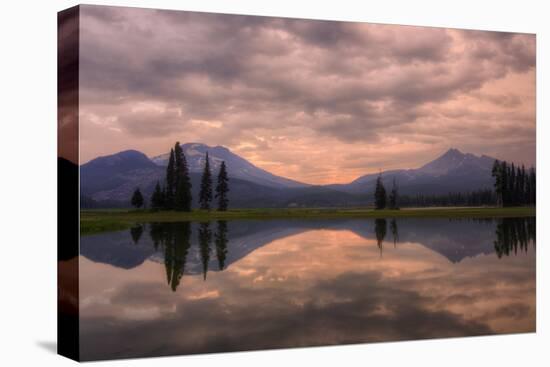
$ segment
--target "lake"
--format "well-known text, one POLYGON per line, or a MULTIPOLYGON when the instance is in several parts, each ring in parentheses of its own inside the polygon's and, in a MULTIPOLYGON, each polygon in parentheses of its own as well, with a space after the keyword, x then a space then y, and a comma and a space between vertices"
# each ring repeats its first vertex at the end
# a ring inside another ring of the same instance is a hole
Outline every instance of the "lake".
POLYGON ((80 237, 80 325, 81 359, 88 360, 218 352, 500 334, 534 332, 536 319, 535 218, 474 219, 385 219, 222 221, 203 223, 145 223, 123 231, 108 232, 80 237))

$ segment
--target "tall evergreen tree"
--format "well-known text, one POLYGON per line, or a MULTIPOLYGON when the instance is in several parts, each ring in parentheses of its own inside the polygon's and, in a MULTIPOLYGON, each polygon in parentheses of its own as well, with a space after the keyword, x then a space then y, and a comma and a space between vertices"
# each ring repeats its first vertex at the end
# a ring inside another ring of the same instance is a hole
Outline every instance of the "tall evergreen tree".
POLYGON ((213 193, 212 192, 212 180, 209 162, 208 151, 206 154, 204 168, 201 180, 201 184, 199 196, 199 202, 201 210, 210 210, 210 204, 212 200, 213 193))
POLYGON ((157 181, 154 191, 151 197, 151 201, 150 206, 152 210, 158 210, 162 209, 164 205, 163 200, 163 194, 160 185, 161 184, 157 181))
POLYGON ((131 200, 131 205, 138 209, 142 207, 144 204, 144 199, 139 189, 137 187, 133 193, 131 200))
POLYGON ((395 178, 394 177, 393 182, 392 189, 389 196, 389 208, 394 210, 399 209, 398 200, 398 190, 395 178))
POLYGON ((374 193, 375 199, 375 205, 376 209, 383 209, 386 207, 387 197, 385 188, 382 181, 382 176, 380 172, 376 182, 375 195, 374 193))
POLYGON ((166 209, 174 209, 175 191, 176 177, 175 162, 175 158, 174 149, 171 149, 167 167, 166 174, 165 199, 165 205, 166 209))
POLYGON ((167 207, 167 203, 166 205, 167 200, 166 195, 166 187, 167 186, 163 185, 161 187, 161 197, 160 195, 162 205, 162 209, 166 209, 167 207))
POLYGON ((229 180, 226 168, 225 162, 222 161, 217 180, 217 184, 215 189, 216 193, 215 196, 218 200, 218 211, 226 211, 228 207, 228 201, 229 203, 228 196, 229 188, 228 184, 229 180))
POLYGON ((191 211, 191 203, 192 199, 191 190, 191 182, 189 176, 189 172, 186 159, 179 142, 175 143, 174 154, 175 178, 174 209, 182 211, 191 211))
POLYGON ((493 176, 495 180, 494 185, 494 189, 496 194, 497 200, 497 206, 503 206, 503 176, 501 162, 500 164, 499 160, 495 160, 493 165, 492 172, 492 176, 493 176))
POLYGON ((505 160, 501 164, 500 168, 502 171, 502 206, 510 206, 510 170, 505 160))
POLYGON ((518 187, 516 171, 516 167, 513 162, 512 164, 512 168, 510 170, 510 204, 516 206, 514 205, 518 205, 518 190, 517 185, 518 187))
POLYGON ((518 184, 519 188, 518 192, 519 197, 518 197, 520 205, 521 204, 522 205, 526 204, 526 187, 525 168, 523 164, 520 169, 518 165, 518 184))

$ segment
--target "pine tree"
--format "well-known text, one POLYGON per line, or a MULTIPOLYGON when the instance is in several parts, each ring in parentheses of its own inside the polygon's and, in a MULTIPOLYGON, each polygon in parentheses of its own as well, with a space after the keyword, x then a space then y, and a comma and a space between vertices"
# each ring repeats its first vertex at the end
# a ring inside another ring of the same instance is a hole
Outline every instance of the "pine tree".
POLYGON ((139 189, 137 187, 133 193, 131 200, 131 205, 138 209, 142 207, 144 203, 144 199, 139 189))
POLYGON ((398 190, 395 178, 393 180, 393 184, 392 189, 389 196, 389 208, 394 210, 399 209, 398 202, 398 190))
POLYGON ((164 204, 163 201, 163 194, 161 190, 160 183, 157 181, 154 192, 153 193, 151 197, 151 203, 150 205, 152 210, 158 210, 162 209, 164 204))
POLYGON ((167 206, 166 201, 166 187, 164 184, 161 188, 161 194, 160 198, 161 206, 162 209, 166 209, 167 206))
POLYGON ((510 193, 510 203, 513 207, 514 206, 518 205, 518 199, 517 180, 517 176, 515 167, 514 163, 511 164, 510 175, 509 187, 510 193))
POLYGON ((525 168, 523 164, 520 169, 518 166, 518 179, 519 191, 518 189, 519 195, 519 204, 521 205, 525 205, 526 203, 526 183, 525 168))
POLYGON ((379 175, 376 182, 375 195, 375 206, 377 210, 384 209, 386 206, 387 197, 386 195, 386 191, 383 184, 382 180, 382 176, 380 173, 379 175))
POLYGON ((509 186, 510 177, 509 172, 508 166, 506 160, 501 163, 502 187, 502 205, 505 207, 509 206, 510 201, 509 186))
POLYGON ((175 178, 174 209, 182 211, 191 211, 191 203, 192 199, 191 190, 191 185, 187 163, 185 156, 179 142, 175 143, 174 154, 175 178))
POLYGON ((201 180, 201 184, 199 196, 199 202, 201 210, 210 210, 210 204, 212 200, 213 193, 212 192, 212 181, 210 169, 208 151, 206 154, 204 168, 201 180))
POLYGON ((495 160, 492 170, 492 175, 495 179, 494 187, 497 198, 497 206, 503 206, 503 179, 502 168, 501 163, 497 160, 495 160))
POLYGON ((216 193, 215 197, 218 199, 218 211, 226 211, 228 207, 228 197, 227 195, 229 191, 228 181, 229 181, 225 163, 226 162, 222 161, 217 180, 217 184, 215 189, 216 193))
POLYGON ((176 178, 174 149, 171 149, 167 168, 166 173, 165 201, 165 209, 173 209, 174 207, 175 184, 176 178))

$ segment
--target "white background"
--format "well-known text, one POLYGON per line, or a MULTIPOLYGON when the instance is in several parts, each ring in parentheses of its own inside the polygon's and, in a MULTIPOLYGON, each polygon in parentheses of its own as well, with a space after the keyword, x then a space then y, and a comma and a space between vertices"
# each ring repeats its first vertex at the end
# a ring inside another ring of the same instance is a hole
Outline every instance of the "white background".
MULTIPOLYGON (((78 3, 73 1, 13 1, 3 1, 0 22, 0 87, 2 91, 0 109, 0 248, 0 366, 67 365, 74 363, 55 354, 56 322, 56 12, 78 3)), ((256 352, 104 362, 103 365, 208 366, 247 366, 316 365, 320 366, 349 365, 495 366, 548 366, 550 361, 549 314, 549 251, 545 248, 549 243, 548 214, 548 166, 545 160, 550 150, 543 142, 549 138, 548 118, 549 84, 550 11, 545 6, 546 1, 460 0, 449 1, 403 0, 356 1, 340 0, 331 2, 287 0, 178 1, 159 0, 155 1, 95 1, 96 4, 121 5, 234 13, 452 27, 537 33, 537 166, 538 172, 537 311, 537 334, 469 338, 256 352)))

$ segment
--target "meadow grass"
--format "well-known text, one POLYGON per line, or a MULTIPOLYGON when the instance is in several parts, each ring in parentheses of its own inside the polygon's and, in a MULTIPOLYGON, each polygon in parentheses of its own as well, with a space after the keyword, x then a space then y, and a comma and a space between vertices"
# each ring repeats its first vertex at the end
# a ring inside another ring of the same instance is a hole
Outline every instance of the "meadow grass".
POLYGON ((508 208, 486 207, 433 207, 431 208, 406 208, 398 210, 376 210, 372 208, 300 208, 278 209, 234 209, 223 212, 195 210, 191 212, 162 211, 109 209, 95 210, 81 210, 80 215, 80 233, 83 235, 101 232, 126 229, 138 223, 157 222, 199 221, 220 220, 254 220, 287 219, 374 218, 402 218, 406 217, 421 218, 479 218, 518 217, 535 216, 535 207, 512 207, 508 208))

